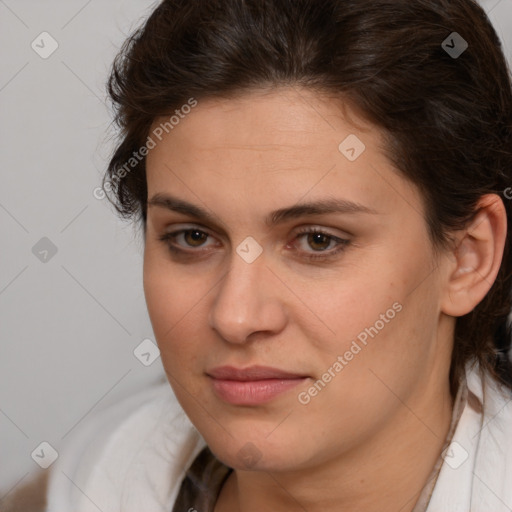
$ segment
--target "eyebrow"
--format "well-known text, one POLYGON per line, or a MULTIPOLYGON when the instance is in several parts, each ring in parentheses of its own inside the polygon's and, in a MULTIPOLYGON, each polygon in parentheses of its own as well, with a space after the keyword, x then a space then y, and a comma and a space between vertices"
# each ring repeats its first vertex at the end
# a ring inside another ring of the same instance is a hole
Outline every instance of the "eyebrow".
MULTIPOLYGON (((266 225, 270 227, 294 219, 306 216, 336 213, 349 214, 365 213, 366 214, 379 214, 376 210, 355 202, 343 199, 335 198, 327 198, 327 199, 310 202, 302 203, 270 212, 265 221, 266 225)), ((201 221, 208 221, 214 223, 218 221, 216 217, 203 208, 172 196, 161 193, 157 193, 147 202, 148 206, 154 206, 163 208, 190 216, 201 221)))

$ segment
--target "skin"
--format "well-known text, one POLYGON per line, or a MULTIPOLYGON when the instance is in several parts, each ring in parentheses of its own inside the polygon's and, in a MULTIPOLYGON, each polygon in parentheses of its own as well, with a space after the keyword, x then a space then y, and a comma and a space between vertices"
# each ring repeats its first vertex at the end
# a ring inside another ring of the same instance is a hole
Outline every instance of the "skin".
POLYGON ((148 206, 144 259, 144 287, 148 310, 168 380, 184 410, 220 461, 235 469, 223 487, 214 512, 293 511, 411 511, 442 450, 451 419, 453 400, 449 390, 449 372, 455 317, 471 311, 490 289, 499 268, 506 232, 505 210, 498 195, 483 196, 480 214, 466 230, 454 234, 454 250, 436 254, 428 236, 421 193, 398 173, 384 156, 383 134, 347 106, 319 93, 295 87, 247 93, 234 99, 203 100, 151 149, 147 157, 148 198, 163 192, 208 210, 217 220, 205 221, 158 206, 148 206), (222 364, 244 368, 257 363, 309 376, 307 381, 264 404, 249 406, 232 405, 217 397, 205 372, 222 364), (375 209, 376 213, 335 213, 303 216, 269 228, 264 220, 273 210, 328 197, 342 198, 375 209), (297 400, 347 351, 358 334, 373 325, 396 302, 403 307, 306 406, 297 400), (341 252, 323 261, 308 260, 308 256, 334 252, 336 241, 296 234, 299 228, 315 228, 350 242, 341 252), (356 134, 367 148, 355 161, 349 161, 337 148, 349 134, 356 134), (256 260, 248 264, 235 250, 250 235, 264 250, 256 260), (181 235, 172 242, 158 240, 163 234, 193 227, 209 235, 202 239, 181 235), (255 458, 249 467, 240 451, 250 441, 255 458), (168 249, 173 243, 189 255, 177 256, 168 249))

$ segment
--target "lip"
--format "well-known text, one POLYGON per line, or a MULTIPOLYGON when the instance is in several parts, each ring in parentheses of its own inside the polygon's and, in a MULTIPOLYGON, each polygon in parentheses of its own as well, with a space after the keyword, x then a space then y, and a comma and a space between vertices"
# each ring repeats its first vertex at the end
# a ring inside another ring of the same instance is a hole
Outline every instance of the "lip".
POLYGON ((271 367, 256 365, 241 369, 231 366, 226 366, 218 367, 206 372, 208 375, 216 379, 240 381, 256 381, 268 379, 294 379, 308 377, 305 375, 288 372, 283 370, 271 367))
POLYGON ((270 367, 254 366, 243 369, 227 366, 215 368, 207 373, 211 380, 213 389, 219 398, 233 405, 258 405, 269 401, 281 394, 295 387, 306 380, 307 376, 301 375, 270 367))

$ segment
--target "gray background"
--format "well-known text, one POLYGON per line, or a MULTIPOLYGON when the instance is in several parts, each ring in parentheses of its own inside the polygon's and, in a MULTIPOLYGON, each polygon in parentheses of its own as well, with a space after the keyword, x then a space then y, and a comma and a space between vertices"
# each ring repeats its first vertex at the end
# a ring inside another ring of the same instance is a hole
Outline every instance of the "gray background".
MULTIPOLYGON (((2 242, 0 253, 0 498, 40 471, 30 454, 45 440, 58 450, 72 430, 90 414, 164 376, 160 357, 147 367, 133 353, 144 339, 155 340, 145 306, 142 284, 142 241, 130 224, 119 220, 107 201, 93 197, 113 146, 111 114, 105 104, 105 82, 109 66, 121 42, 158 3, 147 0, 0 0, 0 46, 3 50, 0 71, 0 233, 2 242), (50 51, 52 42, 40 33, 47 31, 59 46, 48 58, 43 58, 30 46, 35 39, 39 52, 50 51)), ((504 42, 507 56, 512 63, 512 0, 481 0, 504 42)))

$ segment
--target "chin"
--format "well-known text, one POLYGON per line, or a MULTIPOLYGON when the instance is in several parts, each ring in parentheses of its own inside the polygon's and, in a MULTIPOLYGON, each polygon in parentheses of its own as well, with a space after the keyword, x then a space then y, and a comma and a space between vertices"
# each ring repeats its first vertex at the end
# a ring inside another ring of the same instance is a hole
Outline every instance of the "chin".
POLYGON ((225 442, 219 441, 211 443, 207 441, 210 449, 217 458, 226 465, 232 468, 243 471, 282 471, 298 469, 300 462, 297 457, 297 450, 292 446, 287 445, 280 440, 276 438, 277 444, 271 443, 264 436, 259 440, 254 434, 251 438, 244 442, 235 442, 231 437, 225 442))

